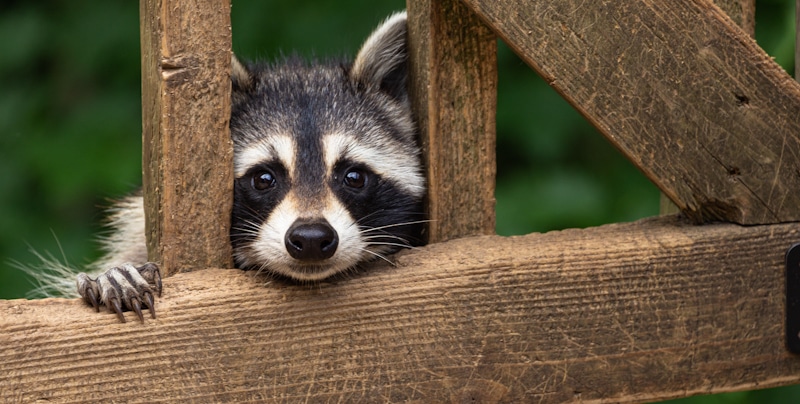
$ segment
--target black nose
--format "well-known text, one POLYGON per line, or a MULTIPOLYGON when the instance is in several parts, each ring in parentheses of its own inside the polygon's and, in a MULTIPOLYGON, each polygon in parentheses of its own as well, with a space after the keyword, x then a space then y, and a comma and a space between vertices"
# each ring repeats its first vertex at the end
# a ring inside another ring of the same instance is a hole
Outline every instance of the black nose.
POLYGON ((300 260, 314 261, 327 259, 333 256, 338 246, 338 236, 336 232, 326 220, 310 220, 298 219, 292 225, 286 233, 285 240, 285 245, 288 252, 293 258, 300 260))

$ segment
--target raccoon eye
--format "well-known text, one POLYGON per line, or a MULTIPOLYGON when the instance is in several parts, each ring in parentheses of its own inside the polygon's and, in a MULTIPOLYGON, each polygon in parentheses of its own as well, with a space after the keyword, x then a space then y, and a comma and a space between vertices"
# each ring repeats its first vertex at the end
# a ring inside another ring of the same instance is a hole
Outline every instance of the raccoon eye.
POLYGON ((352 169, 347 171, 344 177, 344 184, 349 187, 358 189, 363 188, 366 184, 367 180, 367 176, 365 172, 361 170, 356 169, 352 169))
POLYGON ((251 178, 251 185, 255 190, 263 191, 274 187, 276 183, 276 179, 272 172, 266 171, 260 171, 253 174, 251 178))

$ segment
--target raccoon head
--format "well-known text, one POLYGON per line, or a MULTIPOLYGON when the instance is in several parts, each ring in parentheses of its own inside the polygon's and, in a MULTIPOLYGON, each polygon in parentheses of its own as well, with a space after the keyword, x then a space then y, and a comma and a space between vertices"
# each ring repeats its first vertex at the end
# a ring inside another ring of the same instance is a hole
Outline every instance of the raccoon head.
POLYGON ((278 64, 242 64, 234 59, 232 73, 233 85, 231 131, 234 147, 235 190, 231 238, 236 263, 240 268, 263 270, 298 280, 320 280, 355 267, 360 263, 421 242, 425 185, 406 85, 407 79, 406 13, 398 13, 388 19, 369 36, 352 63, 340 62, 307 63, 292 57, 278 64))

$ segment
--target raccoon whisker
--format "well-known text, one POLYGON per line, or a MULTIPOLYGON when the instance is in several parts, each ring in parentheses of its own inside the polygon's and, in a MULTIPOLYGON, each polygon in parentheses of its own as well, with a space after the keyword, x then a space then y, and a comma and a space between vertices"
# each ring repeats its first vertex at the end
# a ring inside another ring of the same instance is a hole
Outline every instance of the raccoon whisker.
POLYGON ((379 209, 374 211, 373 211, 364 216, 360 219, 362 222, 385 211, 385 209, 379 209))
POLYGON ((232 229, 231 235, 237 237, 253 237, 253 238, 258 236, 258 234, 257 230, 253 229, 241 228, 234 228, 236 229, 232 229))
POLYGON ((251 270, 254 274, 254 276, 259 276, 265 273, 271 273, 270 266, 273 262, 270 260, 262 260, 256 264, 258 265, 250 265, 245 269, 251 270))
POLYGON ((254 216, 254 219, 248 219, 244 220, 243 219, 243 223, 247 225, 249 227, 254 227, 254 228, 258 227, 258 223, 261 221, 255 220, 255 219, 259 219, 258 218, 254 216))
POLYGON ((253 207, 247 206, 247 212, 249 212, 252 216, 253 217, 260 220, 263 219, 262 215, 256 210, 253 207))
POLYGON ((268 272, 269 270, 268 263, 262 263, 255 272, 256 276, 258 276, 265 272, 268 272))
POLYGON ((419 247, 412 246, 407 244, 396 243, 386 242, 376 242, 374 243, 369 243, 371 247, 372 246, 389 246, 405 248, 412 249, 418 249, 419 247))
POLYGON ((399 246, 406 247, 411 247, 411 243, 406 239, 399 236, 392 235, 386 234, 388 235, 374 235, 363 237, 362 238, 366 243, 374 244, 387 243, 397 241, 399 246))
POLYGON ((247 210, 245 211, 251 219, 246 219, 242 218, 245 223, 246 224, 255 228, 259 228, 261 223, 265 220, 262 214, 250 207, 247 207, 247 210))
POLYGON ((359 229, 359 235, 363 238, 367 239, 384 238, 392 238, 401 240, 406 241, 402 236, 388 232, 382 229, 361 228, 363 229, 359 229))
POLYGON ((258 235, 260 231, 260 224, 254 221, 246 220, 242 226, 238 226, 231 230, 235 230, 238 233, 232 233, 233 235, 240 236, 252 236, 254 237, 258 235))
POLYGON ((254 235, 258 233, 258 227, 254 225, 246 225, 244 226, 237 226, 232 229, 246 234, 252 234, 254 235))
POLYGON ((244 225, 242 226, 237 227, 238 229, 252 231, 257 233, 260 229, 260 225, 256 222, 247 220, 248 221, 244 221, 244 225))
MULTIPOLYGON (((428 221, 427 219, 422 219, 422 220, 388 224, 384 225, 373 226, 372 222, 382 218, 379 215, 387 211, 386 209, 380 209, 371 212, 358 220, 358 225, 362 227, 384 228, 388 227, 424 223, 428 221)), ((424 216, 424 213, 416 213, 412 211, 407 211, 403 210, 399 208, 391 213, 412 217, 415 216, 424 216)))
POLYGON ((412 243, 408 239, 401 236, 385 232, 375 233, 362 232, 361 237, 365 242, 372 243, 384 241, 395 241, 400 243, 404 247, 411 247, 412 243))
POLYGON ((393 266, 397 265, 396 264, 388 258, 385 256, 379 253, 372 251, 368 249, 362 248, 361 251, 363 251, 372 255, 375 257, 379 258, 393 266))
POLYGON ((365 232, 369 232, 374 231, 381 230, 389 228, 410 225, 419 224, 431 222, 431 220, 419 220, 415 221, 406 222, 398 223, 394 223, 376 227, 372 227, 368 228, 362 230, 362 234, 365 232))
POLYGON ((257 222, 248 220, 247 221, 243 221, 242 225, 236 227, 243 229, 249 229, 257 231, 258 230, 260 226, 257 222))
POLYGON ((364 241, 371 245, 381 245, 391 243, 395 244, 402 247, 411 247, 410 243, 406 240, 402 238, 398 237, 383 237, 373 236, 375 237, 363 238, 364 241))

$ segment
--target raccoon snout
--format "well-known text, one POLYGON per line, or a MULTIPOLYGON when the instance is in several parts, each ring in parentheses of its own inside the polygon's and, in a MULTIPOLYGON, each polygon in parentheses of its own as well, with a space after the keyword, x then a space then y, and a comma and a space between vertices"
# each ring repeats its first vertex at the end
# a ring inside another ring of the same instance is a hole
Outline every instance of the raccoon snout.
POLYGON ((288 252, 295 259, 306 261, 318 261, 327 259, 332 257, 336 251, 338 246, 338 235, 334 228, 325 220, 309 220, 297 219, 286 232, 285 241, 285 245, 288 252))

